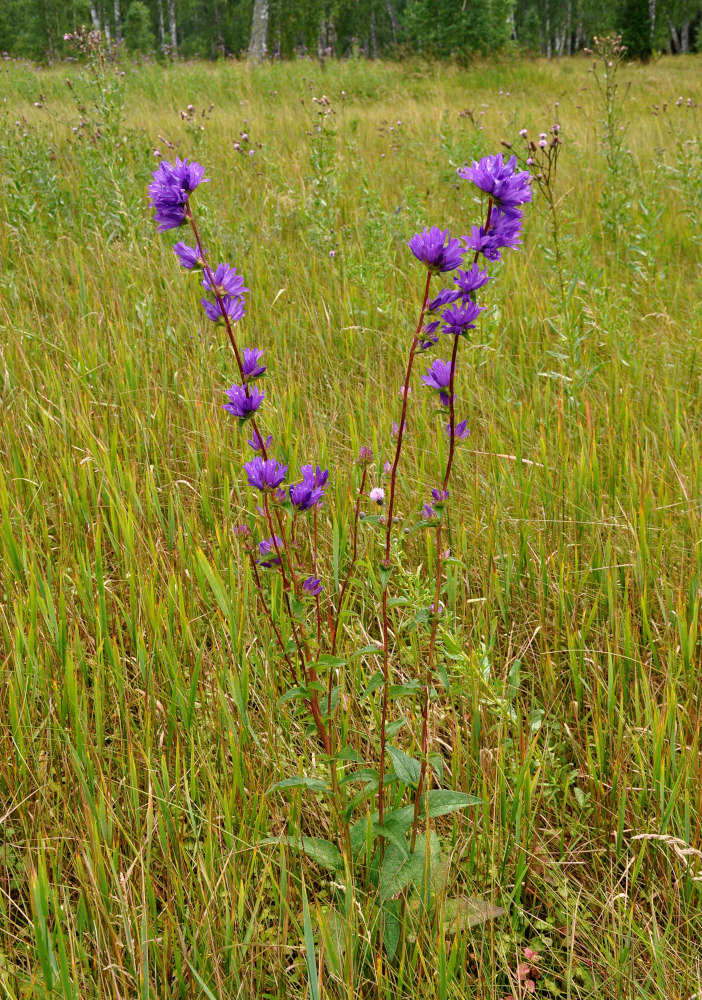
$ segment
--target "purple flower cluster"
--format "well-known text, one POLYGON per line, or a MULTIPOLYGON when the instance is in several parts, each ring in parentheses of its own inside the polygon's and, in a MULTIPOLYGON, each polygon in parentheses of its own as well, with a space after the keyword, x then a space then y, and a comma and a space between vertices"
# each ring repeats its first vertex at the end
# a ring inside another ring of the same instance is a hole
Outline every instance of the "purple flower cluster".
POLYGON ((464 250, 459 239, 452 238, 449 230, 443 231, 434 226, 429 229, 425 228, 421 234, 417 234, 409 240, 408 245, 414 256, 434 274, 455 270, 462 263, 464 250))
POLYGON ((198 163, 176 158, 175 165, 163 160, 152 174, 154 179, 149 187, 151 206, 155 211, 155 220, 159 225, 159 232, 179 227, 186 222, 186 210, 190 194, 201 183, 207 182, 209 178, 204 178, 204 168, 198 163))
POLYGON ((245 386, 232 385, 227 394, 229 402, 222 405, 223 409, 239 419, 245 419, 249 418, 257 411, 265 397, 265 393, 260 392, 255 386, 248 390, 245 386))
POLYGON ((459 176, 474 183, 478 188, 490 196, 495 204, 506 214, 518 211, 517 206, 531 201, 530 175, 528 171, 516 172, 517 159, 514 154, 505 162, 503 154, 484 157, 470 167, 458 169, 459 176))
POLYGON ((319 464, 314 471, 312 465, 301 465, 302 481, 289 487, 289 499, 296 512, 303 513, 312 509, 322 501, 329 476, 328 470, 322 471, 319 464))
POLYGON ((437 358, 429 367, 426 375, 422 376, 422 381, 429 387, 438 391, 442 406, 449 406, 451 397, 449 391, 451 379, 451 363, 437 358))

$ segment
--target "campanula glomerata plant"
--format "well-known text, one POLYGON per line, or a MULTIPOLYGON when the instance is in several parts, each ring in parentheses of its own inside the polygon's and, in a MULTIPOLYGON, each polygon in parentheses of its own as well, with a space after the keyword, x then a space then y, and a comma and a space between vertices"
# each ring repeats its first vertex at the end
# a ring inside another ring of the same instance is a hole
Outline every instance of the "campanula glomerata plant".
POLYGON ((234 527, 273 637, 286 690, 279 707, 294 706, 316 740, 329 770, 328 784, 305 774, 283 778, 276 789, 302 788, 329 802, 331 838, 314 837, 309 829, 263 842, 283 841, 377 900, 377 940, 392 959, 403 912, 397 898, 405 889, 430 905, 433 879, 441 863, 441 843, 430 821, 478 803, 474 796, 441 787, 442 768, 430 751, 431 704, 441 687, 442 629, 448 614, 444 603, 452 471, 456 447, 470 432, 456 405, 459 354, 486 307, 480 301, 506 248, 519 248, 524 205, 531 200, 530 173, 516 169, 516 159, 497 153, 457 172, 486 196, 485 216, 460 239, 434 225, 411 237, 407 246, 421 268, 421 296, 416 328, 408 341, 405 374, 399 393, 400 411, 392 427, 394 455, 384 468, 385 486, 373 485, 374 454, 370 446, 361 447, 356 464, 361 473, 353 507, 350 555, 336 586, 329 582, 329 561, 322 550, 325 505, 329 503, 330 472, 312 458, 297 470, 291 469, 273 428, 259 426, 268 396, 262 386, 270 360, 260 346, 246 346, 238 333, 249 289, 230 263, 211 264, 190 205, 193 192, 207 180, 203 166, 185 159, 160 164, 148 189, 160 232, 190 226, 193 243, 178 241, 173 248, 179 265, 200 275, 205 316, 226 329, 238 373, 221 407, 238 422, 249 456, 241 461, 241 472, 252 492, 251 523, 234 527), (428 362, 420 381, 436 398, 437 430, 447 445, 444 473, 426 485, 411 519, 399 513, 397 487, 412 409, 412 379, 419 358, 438 348, 442 355, 428 362), (401 602, 406 569, 403 559, 403 541, 419 527, 431 536, 435 572, 426 589, 434 596, 430 607, 416 608, 416 669, 411 683, 396 684, 397 637, 392 626, 391 609, 401 602), (339 721, 348 663, 357 656, 381 665, 364 694, 378 699, 369 721, 368 740, 354 746, 339 721), (378 597, 379 632, 368 646, 340 652, 348 616, 364 613, 352 599, 356 586, 375 592, 378 597), (406 720, 394 716, 397 698, 415 699, 421 728, 403 748, 393 742, 406 720))

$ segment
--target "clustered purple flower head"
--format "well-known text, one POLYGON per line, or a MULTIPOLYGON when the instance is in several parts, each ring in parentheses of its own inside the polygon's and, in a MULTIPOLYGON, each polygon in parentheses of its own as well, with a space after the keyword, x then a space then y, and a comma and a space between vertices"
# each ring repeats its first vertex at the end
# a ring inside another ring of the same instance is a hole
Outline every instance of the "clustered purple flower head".
POLYGON ((224 319, 225 314, 233 324, 239 321, 245 313, 245 308, 243 299, 226 295, 218 301, 211 302, 207 299, 200 299, 207 316, 211 321, 216 323, 224 319))
POLYGON ((254 452, 256 452, 269 449, 272 443, 273 439, 272 435, 269 435, 264 442, 260 434, 257 430, 254 430, 252 438, 247 440, 248 444, 254 452))
POLYGON ((475 329, 475 322, 480 313, 485 307, 478 305, 469 299, 465 299, 462 304, 453 306, 445 310, 442 316, 444 322, 441 329, 444 334, 459 336, 464 334, 470 329, 475 329))
POLYGON ((463 237, 468 247, 478 253, 482 253, 489 261, 499 261, 501 257, 501 250, 508 248, 515 248, 521 245, 520 235, 523 217, 521 212, 515 210, 509 215, 496 209, 491 212, 489 226, 473 226, 471 233, 463 237))
POLYGON ((236 269, 225 263, 220 263, 212 276, 214 280, 211 280, 210 275, 206 273, 203 277, 202 286, 208 290, 216 293, 221 297, 228 296, 243 299, 244 294, 250 290, 244 286, 244 278, 236 272, 236 269))
POLYGON ((201 251, 197 248, 191 247, 182 241, 180 241, 174 245, 173 250, 177 257, 180 264, 188 270, 201 269, 206 263, 205 257, 206 251, 201 251))
POLYGON ((443 503, 449 499, 449 492, 450 491, 436 488, 432 488, 432 497, 436 504, 438 505, 443 503))
POLYGON ((422 233, 415 234, 407 243, 413 254, 420 262, 425 264, 433 274, 455 270, 462 262, 464 249, 458 239, 452 238, 449 230, 443 231, 434 226, 429 229, 425 227, 422 233))
POLYGON ((227 412, 241 419, 245 419, 257 411, 265 397, 265 393, 259 391, 255 386, 250 389, 248 395, 244 386, 232 385, 227 392, 229 402, 221 405, 227 412))
POLYGON ((269 559, 270 554, 283 550, 284 544, 281 538, 275 535, 258 543, 258 547, 262 557, 258 562, 263 568, 269 568, 275 565, 280 565, 280 558, 276 555, 269 559))
POLYGON ((365 446, 361 446, 357 461, 359 465, 368 465, 373 462, 374 457, 372 448, 365 446))
POLYGON ((154 178, 148 189, 151 200, 151 207, 155 209, 155 220, 159 225, 159 233, 185 224, 186 218, 186 208, 190 194, 201 183, 209 181, 204 176, 204 168, 198 163, 176 158, 175 165, 163 160, 152 174, 154 178))
POLYGON ((509 213, 520 205, 531 201, 530 175, 528 171, 514 172, 517 164, 516 156, 512 155, 506 163, 503 154, 499 153, 474 162, 471 167, 458 169, 459 176, 474 183, 478 188, 490 196, 503 211, 509 213))
POLYGON ((319 465, 314 471, 312 465, 302 465, 301 470, 303 479, 289 488, 289 498, 294 508, 299 512, 305 512, 311 510, 323 499, 329 476, 328 470, 321 470, 319 465))
POLYGON ((256 348, 245 348, 243 354, 243 360, 242 365, 244 377, 248 382, 257 379, 265 373, 267 366, 259 364, 260 360, 263 355, 263 351, 256 348))
POLYGON ((244 465, 249 484, 253 487, 263 492, 275 489, 283 482, 289 468, 272 458, 264 460, 261 456, 256 456, 244 465))
POLYGON ((427 374, 422 376, 422 381, 429 387, 439 392, 440 398, 442 405, 447 406, 450 404, 450 394, 447 390, 450 388, 451 376, 451 363, 436 358, 432 363, 428 369, 427 374))
POLYGON ((429 504, 425 503, 422 508, 421 512, 422 516, 425 520, 432 520, 436 518, 436 512, 434 508, 429 504))
POLYGON ((316 596, 320 594, 324 588, 320 580, 314 576, 310 576, 303 582, 302 587, 307 594, 311 596, 316 596))

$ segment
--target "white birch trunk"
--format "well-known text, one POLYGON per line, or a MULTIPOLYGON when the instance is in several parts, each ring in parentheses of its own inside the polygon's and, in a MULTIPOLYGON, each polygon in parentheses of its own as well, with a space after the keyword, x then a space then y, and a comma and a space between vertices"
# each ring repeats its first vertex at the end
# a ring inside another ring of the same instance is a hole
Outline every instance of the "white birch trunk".
POLYGON ((177 27, 176 23, 175 0, 169 0, 169 21, 170 43, 173 50, 177 50, 177 27))
POLYGON ((268 0, 255 0, 252 19, 252 23, 251 36, 248 57, 258 62, 266 58, 266 44, 268 25, 268 17, 269 11, 268 4, 268 0))

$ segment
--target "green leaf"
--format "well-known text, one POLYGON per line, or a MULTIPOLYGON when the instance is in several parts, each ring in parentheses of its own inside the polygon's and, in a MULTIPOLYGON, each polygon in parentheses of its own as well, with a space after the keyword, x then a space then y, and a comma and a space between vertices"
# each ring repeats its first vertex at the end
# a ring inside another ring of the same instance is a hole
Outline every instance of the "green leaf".
POLYGON ((389 961, 392 962, 397 950, 400 938, 401 928, 399 917, 399 901, 389 900, 384 905, 382 911, 384 923, 383 932, 383 941, 385 950, 389 961))
POLYGON ((376 672, 370 679, 361 695, 361 701, 383 685, 384 681, 384 676, 382 672, 376 672))
MULTIPOLYGON (((380 873, 380 897, 383 902, 395 896, 410 884, 417 886, 423 885, 425 880, 425 857, 426 837, 423 833, 416 838, 415 852, 406 857, 393 845, 387 850, 380 873)), ((438 836, 432 830, 429 841, 429 856, 430 873, 437 866, 440 855, 440 844, 438 836)))
POLYGON ((292 700, 303 700, 308 697, 308 693, 306 689, 302 687, 296 687, 290 689, 281 696, 276 703, 276 707, 279 708, 285 703, 292 700))
POLYGON ((375 643, 371 643, 353 653, 350 658, 352 660, 360 656, 369 655, 383 655, 384 650, 382 646, 375 643))
POLYGON ((307 665, 308 668, 320 669, 324 669, 332 667, 338 667, 346 665, 348 661, 346 658, 334 656, 327 654, 323 654, 315 661, 310 661, 307 665))
POLYGON ((386 745, 387 751, 392 760, 398 778, 406 785, 417 789, 421 774, 421 764, 398 748, 391 745, 386 745))
POLYGON ((387 607, 407 606, 410 602, 408 598, 396 597, 398 598, 393 598, 387 601, 387 607))
POLYGON ((314 944, 314 938, 307 897, 303 879, 302 889, 303 905, 303 921, 305 948, 306 962, 308 974, 308 981, 310 989, 311 1000, 320 1000, 318 977, 314 944))
POLYGON ((284 790, 292 788, 306 788, 315 792, 325 794, 332 794, 332 790, 321 780, 304 776, 295 776, 281 780, 274 785, 267 791, 267 795, 277 790, 284 790))
POLYGON ((335 759, 339 761, 349 761, 362 764, 364 763, 363 757, 353 748, 347 745, 336 755, 335 759))
POLYGON ((395 698, 405 696, 416 696, 422 693, 422 685, 417 679, 407 684, 403 685, 391 685, 389 691, 390 698, 395 698))
POLYGON ((278 837, 271 837, 260 840, 257 846, 265 846, 282 843, 294 850, 300 851, 324 868, 333 871, 343 870, 343 857, 335 844, 323 839, 304 836, 295 838, 291 836, 282 835, 278 837))
POLYGON ((469 807, 483 804, 483 799, 458 791, 447 789, 433 789, 428 792, 429 810, 429 817, 434 818, 444 815, 469 807))
POLYGON ((378 571, 380 579, 383 589, 387 587, 389 580, 393 570, 393 566, 386 567, 381 563, 378 567, 378 571))
POLYGON ((405 726, 407 720, 401 718, 389 723, 386 727, 386 734, 389 740, 390 739, 394 738, 397 733, 405 726))

